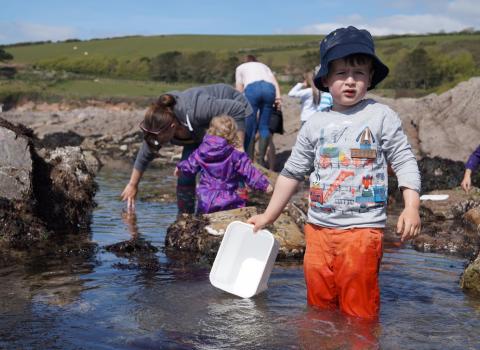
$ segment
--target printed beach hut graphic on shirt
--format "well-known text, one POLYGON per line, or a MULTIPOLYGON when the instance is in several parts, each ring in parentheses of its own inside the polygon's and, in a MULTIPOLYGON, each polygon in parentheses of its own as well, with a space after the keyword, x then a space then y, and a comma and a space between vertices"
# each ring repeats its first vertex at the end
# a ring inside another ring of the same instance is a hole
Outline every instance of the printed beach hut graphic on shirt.
POLYGON ((360 148, 354 148, 350 149, 352 158, 359 158, 376 159, 376 149, 371 149, 372 143, 375 143, 375 139, 372 133, 368 127, 365 127, 361 133, 360 133, 355 141, 360 142, 360 148))
POLYGON ((354 212, 364 212, 374 209, 380 209, 385 206, 387 189, 386 182, 386 170, 382 159, 376 159, 382 156, 377 147, 375 136, 368 126, 359 131, 353 132, 348 125, 342 127, 321 129, 316 150, 315 171, 311 174, 312 179, 310 189, 310 207, 314 210, 319 210, 325 213, 331 213, 339 211, 343 213, 354 212))

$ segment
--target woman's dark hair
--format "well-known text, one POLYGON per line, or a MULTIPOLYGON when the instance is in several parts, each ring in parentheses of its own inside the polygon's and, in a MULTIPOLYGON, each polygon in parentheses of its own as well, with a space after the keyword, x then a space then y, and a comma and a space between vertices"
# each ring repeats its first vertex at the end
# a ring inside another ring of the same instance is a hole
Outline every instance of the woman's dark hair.
POLYGON ((245 59, 246 62, 257 62, 257 60, 256 56, 250 54, 246 56, 245 59))
POLYGON ((146 112, 144 119, 144 124, 145 128, 149 130, 154 131, 162 130, 176 120, 176 117, 173 108, 176 102, 174 96, 169 94, 163 94, 159 96, 156 102, 150 105, 146 112))

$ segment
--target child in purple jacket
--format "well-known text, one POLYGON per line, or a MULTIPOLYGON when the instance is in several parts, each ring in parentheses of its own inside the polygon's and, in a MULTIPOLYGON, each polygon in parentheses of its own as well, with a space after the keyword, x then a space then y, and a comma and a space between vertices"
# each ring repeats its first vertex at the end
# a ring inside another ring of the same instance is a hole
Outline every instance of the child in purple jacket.
POLYGON ((241 152, 235 148, 239 146, 236 123, 232 117, 224 115, 213 118, 200 146, 185 160, 178 163, 175 172, 176 177, 181 173, 187 176, 193 176, 200 171, 200 179, 196 190, 197 200, 197 213, 202 214, 244 207, 246 202, 237 193, 239 182, 243 181, 251 188, 269 193, 274 190, 265 175, 255 168, 245 152, 241 152))

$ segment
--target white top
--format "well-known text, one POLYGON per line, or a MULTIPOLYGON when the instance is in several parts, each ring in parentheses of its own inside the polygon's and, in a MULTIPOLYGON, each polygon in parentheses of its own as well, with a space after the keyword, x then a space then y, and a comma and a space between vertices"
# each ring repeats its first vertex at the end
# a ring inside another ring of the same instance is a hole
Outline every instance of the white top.
POLYGON ((236 84, 243 84, 244 88, 246 88, 248 84, 258 81, 265 80, 263 81, 269 82, 275 85, 275 80, 274 76, 272 72, 268 66, 262 63, 258 62, 247 62, 240 65, 236 68, 236 84))
POLYGON ((297 83, 290 91, 287 96, 294 97, 299 97, 301 102, 301 121, 307 121, 313 114, 317 112, 322 111, 332 106, 332 98, 330 94, 326 92, 321 92, 321 100, 319 104, 315 106, 313 99, 313 93, 312 88, 304 88, 302 83, 297 83))

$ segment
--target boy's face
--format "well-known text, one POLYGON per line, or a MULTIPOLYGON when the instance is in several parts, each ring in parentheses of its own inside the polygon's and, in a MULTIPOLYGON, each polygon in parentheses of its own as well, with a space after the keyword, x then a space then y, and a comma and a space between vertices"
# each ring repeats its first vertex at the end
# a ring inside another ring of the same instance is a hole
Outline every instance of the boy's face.
POLYGON ((323 85, 329 88, 329 91, 333 98, 333 110, 338 111, 343 111, 355 105, 362 100, 370 86, 373 72, 371 63, 364 63, 353 66, 343 59, 338 59, 333 61, 332 60, 328 75, 323 80, 323 85))

